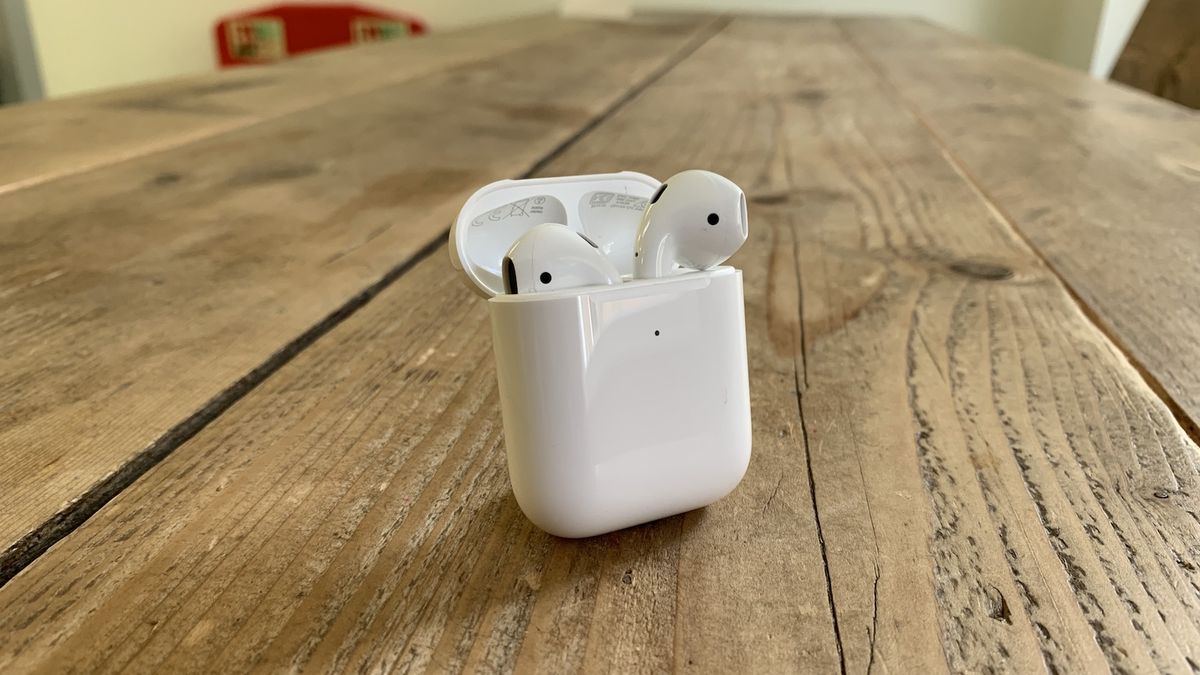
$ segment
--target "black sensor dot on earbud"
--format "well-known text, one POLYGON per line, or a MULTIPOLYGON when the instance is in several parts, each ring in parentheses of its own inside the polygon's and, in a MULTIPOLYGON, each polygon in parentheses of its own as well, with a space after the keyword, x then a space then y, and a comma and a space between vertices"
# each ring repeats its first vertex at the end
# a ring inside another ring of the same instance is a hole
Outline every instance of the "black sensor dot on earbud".
POLYGON ((542 284, 549 284, 552 279, 552 275, 548 272, 541 273, 539 278, 542 284))
POLYGON ((717 213, 710 213, 707 217, 707 221, 709 225, 716 225, 719 221, 719 217, 717 213))

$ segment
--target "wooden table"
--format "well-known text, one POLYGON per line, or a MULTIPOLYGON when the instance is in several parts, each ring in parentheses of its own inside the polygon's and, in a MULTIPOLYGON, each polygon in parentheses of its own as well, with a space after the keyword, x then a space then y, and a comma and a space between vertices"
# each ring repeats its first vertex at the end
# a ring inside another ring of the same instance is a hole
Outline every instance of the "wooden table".
POLYGON ((328 670, 711 672, 1191 672, 1200 664, 1200 117, 1182 108, 917 21, 689 17, 612 24, 533 19, 206 77, 0 111, 0 672, 328 670), (744 270, 755 436, 751 469, 735 493, 706 509, 586 541, 555 540, 521 516, 507 482, 486 310, 450 270, 443 241, 448 224, 471 190, 497 178, 634 169, 662 177, 687 167, 707 167, 734 178, 749 193, 752 237, 733 262, 744 270))

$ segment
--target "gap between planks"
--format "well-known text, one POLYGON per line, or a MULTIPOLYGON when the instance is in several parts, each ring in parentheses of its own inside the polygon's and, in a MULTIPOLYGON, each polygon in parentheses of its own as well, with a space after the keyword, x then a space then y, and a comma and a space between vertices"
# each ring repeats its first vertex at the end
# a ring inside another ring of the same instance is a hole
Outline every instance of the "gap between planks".
POLYGON ((884 85, 926 131, 947 161, 995 215, 1059 283, 1082 315, 1110 344, 1138 374, 1150 391, 1163 402, 1180 428, 1193 443, 1200 445, 1200 429, 1155 376, 1138 360, 1116 332, 1112 330, 1026 235, 1009 212, 998 203, 950 146, 928 121, 921 111, 888 76, 877 60, 860 45, 841 19, 834 19, 835 23, 845 40, 884 85))
MULTIPOLYGON (((803 398, 808 389, 808 360, 804 322, 804 286, 799 265, 798 244, 793 240, 793 259, 797 283, 797 310, 801 319, 798 332, 793 335, 793 361, 797 411, 805 453, 805 464, 813 513, 813 518, 823 566, 826 593, 838 661, 841 675, 846 675, 847 671, 844 646, 836 605, 827 547, 822 524, 812 463, 811 443, 803 405, 803 398), (800 345, 794 344, 797 339, 800 345)), ((871 634, 871 655, 874 655, 874 634, 871 634)))
MULTIPOLYGON (((166 458, 303 351, 364 306, 415 266, 441 247, 450 231, 447 227, 422 246, 418 251, 386 272, 376 281, 352 296, 344 303, 277 351, 185 419, 177 424, 107 478, 98 483, 61 511, 23 537, 0 555, 0 588, 33 562, 57 542, 67 536, 143 475, 166 458)), ((572 134, 519 174, 518 179, 533 176, 670 71, 727 26, 731 19, 722 15, 703 26, 674 53, 669 55, 645 78, 632 86, 598 114, 587 120, 572 134)), ((106 166, 171 148, 163 147, 102 165, 106 166)), ((87 167, 80 171, 50 176, 38 183, 100 167, 87 167)), ((252 126, 264 120, 255 121, 245 126, 252 126)), ((0 195, 7 190, 0 186, 0 195)))

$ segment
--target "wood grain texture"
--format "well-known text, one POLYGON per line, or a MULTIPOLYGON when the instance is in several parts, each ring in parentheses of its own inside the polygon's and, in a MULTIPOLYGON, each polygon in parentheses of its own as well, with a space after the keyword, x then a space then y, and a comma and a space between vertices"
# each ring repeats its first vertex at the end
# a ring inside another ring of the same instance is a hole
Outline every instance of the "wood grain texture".
POLYGON ((721 171, 748 188, 752 237, 733 262, 745 270, 755 454, 744 482, 732 495, 706 509, 590 540, 566 541, 542 534, 522 517, 507 485, 486 314, 438 255, 423 261, 230 409, 0 590, 0 669, 53 672, 222 670, 593 671, 1050 672, 1188 670, 1200 663, 1198 451, 1142 378, 892 92, 837 25, 825 20, 738 19, 543 168, 548 175, 632 167, 662 176, 692 165, 721 171))
POLYGON ((1193 561, 1197 531, 1194 496, 1197 450, 1137 374, 1078 310, 1072 299, 936 143, 837 28, 826 26, 793 38, 798 91, 779 125, 796 157, 773 172, 782 185, 759 197, 758 224, 775 209, 791 212, 798 244, 794 257, 801 273, 806 388, 802 397, 817 499, 847 671, 984 671, 1185 669, 1198 644, 1193 561))
MULTIPOLYGON (((767 268, 747 269, 756 423, 757 471, 736 493, 713 508, 581 543, 555 539, 534 529, 517 510, 505 474, 486 313, 438 255, 426 260, 269 381, 154 470, 118 500, 84 527, 135 526, 140 532, 125 540, 147 548, 119 560, 101 554, 52 574, 95 579, 90 610, 34 600, 40 614, 5 626, 4 664, 13 667, 170 669, 192 667, 275 670, 285 668, 573 669, 653 672, 674 664, 717 670, 807 665, 824 670, 837 669, 837 656, 797 414, 794 355, 775 353, 767 341, 767 268), (267 567, 281 574, 268 582, 251 571, 267 567), (727 623, 730 613, 755 621, 727 623), (83 644, 112 646, 80 652, 83 644)), ((622 110, 615 133, 595 131, 544 169, 551 174, 596 171, 630 162, 658 173, 728 155, 733 144, 714 145, 711 156, 661 112, 676 96, 699 97, 729 88, 731 81, 704 82, 714 59, 733 59, 745 41, 727 40, 694 63, 688 61, 622 110)), ((4 587, 5 598, 32 597, 26 584, 48 582, 36 572, 48 556, 4 587)), ((714 123, 748 121, 732 95, 707 107, 714 123)), ((765 257, 770 242, 760 238, 746 252, 765 257)), ((80 529, 56 551, 91 538, 80 529)), ((0 617, 19 615, 7 603, 0 617)))
POLYGON ((913 109, 962 171, 972 177, 1005 218, 1032 244, 1176 411, 1194 438, 1200 438, 1200 370, 1193 365, 1200 361, 1200 229, 1195 226, 1200 220, 1200 114, 1128 89, 1109 86, 1069 70, 1006 50, 972 41, 923 24, 846 19, 841 25, 897 94, 902 105, 913 109))
POLYGON ((45 102, 0 108, 0 194, 154 152, 158 152, 308 108, 500 54, 550 38, 584 30, 585 22, 569 22, 551 17, 531 17, 475 28, 434 34, 418 39, 332 50, 265 67, 244 68, 45 102))
POLYGON ((1195 0, 1149 0, 1145 5, 1140 18, 1113 69, 1111 78, 1163 98, 1175 101, 1194 109, 1200 108, 1200 3, 1195 0))
POLYGON ((703 23, 691 20, 667 24, 595 25, 481 62, 366 93, 167 152, 4 195, 0 215, 0 423, 0 574, 4 578, 182 441, 385 280, 442 233, 470 192, 494 177, 520 175, 687 47, 703 23), (580 39, 595 44, 584 56, 571 58, 580 39))

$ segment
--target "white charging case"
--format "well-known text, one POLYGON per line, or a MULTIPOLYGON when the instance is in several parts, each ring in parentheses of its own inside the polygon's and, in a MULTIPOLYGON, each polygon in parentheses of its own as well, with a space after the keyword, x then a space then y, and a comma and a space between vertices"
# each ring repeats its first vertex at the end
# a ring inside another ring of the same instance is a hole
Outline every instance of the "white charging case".
MULTIPOLYGON (((635 172, 612 174, 500 181, 481 188, 466 202, 450 233, 451 260, 476 292, 488 296, 510 479, 517 502, 530 520, 549 533, 565 537, 588 537, 705 506, 733 491, 747 470, 751 447, 751 426, 741 271, 727 266, 674 276, 543 293, 504 295, 500 271, 503 256, 521 232, 542 222, 558 222, 586 234, 608 252, 628 241, 659 181, 635 172), (603 215, 606 223, 590 222, 603 215)), ((614 261, 623 273, 631 269, 632 261, 614 261)))

